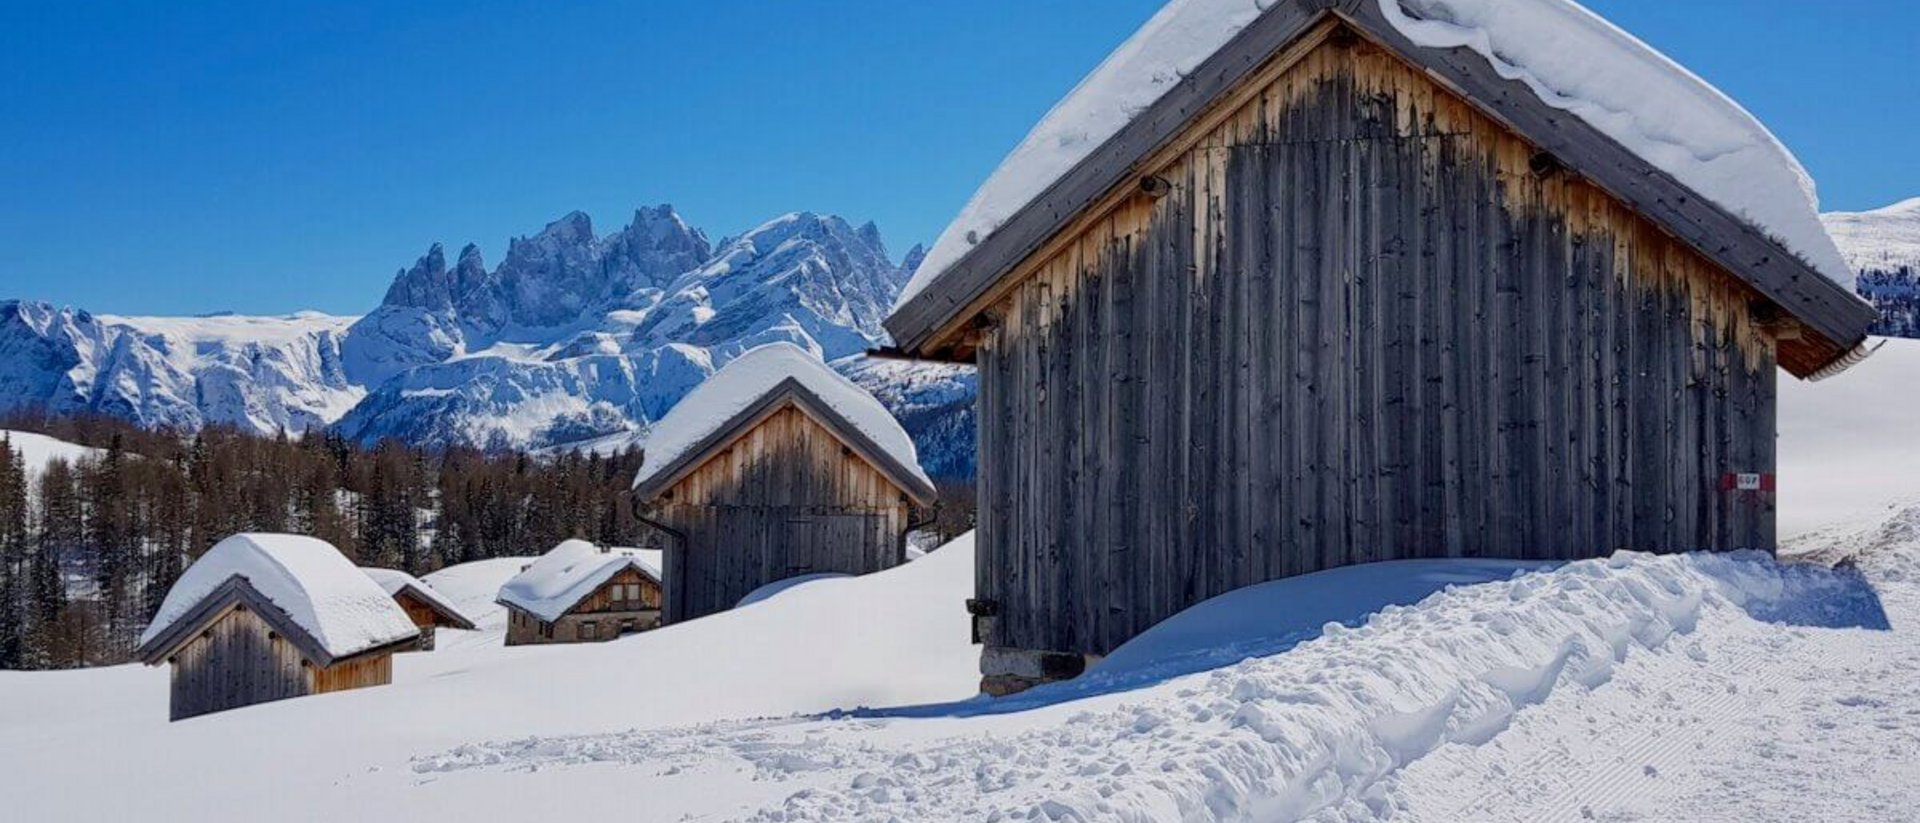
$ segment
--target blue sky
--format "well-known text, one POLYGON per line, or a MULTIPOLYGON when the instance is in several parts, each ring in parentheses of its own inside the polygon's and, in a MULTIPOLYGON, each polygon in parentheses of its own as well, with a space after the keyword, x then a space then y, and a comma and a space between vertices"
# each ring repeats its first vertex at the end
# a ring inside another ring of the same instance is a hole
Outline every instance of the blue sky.
MULTIPOLYGON (((602 232, 624 223, 635 205, 670 202, 717 239, 789 210, 813 210, 878 221, 897 256, 916 241, 930 242, 976 186, 1049 106, 1160 6, 1160 0, 805 0, 633 0, 629 2, 47 3, 0 0, 0 293, 120 313, 365 311, 378 301, 393 273, 435 241, 479 243, 493 264, 507 241, 575 208, 590 212, 602 232)), ((1920 5, 1903 0, 1590 0, 1590 5, 1728 91, 1771 125, 1819 178, 1826 208, 1864 209, 1920 194, 1920 5)))

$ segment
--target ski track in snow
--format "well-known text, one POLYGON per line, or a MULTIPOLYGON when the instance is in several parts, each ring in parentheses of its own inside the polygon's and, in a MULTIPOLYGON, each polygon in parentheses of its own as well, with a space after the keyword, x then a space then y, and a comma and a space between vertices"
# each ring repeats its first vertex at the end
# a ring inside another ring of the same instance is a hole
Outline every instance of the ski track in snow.
MULTIPOLYGON (((1813 628, 1845 605, 1851 574, 1758 559, 1624 557, 1440 593, 1416 608, 1389 607, 1360 629, 1329 628, 1326 636, 1289 652, 1142 689, 1013 715, 939 721, 864 718, 725 722, 690 728, 485 743, 414 759, 421 779, 474 770, 518 771, 614 764, 659 780, 712 779, 716 770, 781 801, 763 807, 718 805, 688 814, 749 821, 910 820, 1513 820, 1800 819, 1815 812, 1883 819, 1912 802, 1920 703, 1898 689, 1917 673, 1912 645, 1904 634, 1867 628, 1813 628), (1851 774, 1886 773, 1888 780, 1835 786, 1834 762, 1851 774)), ((1904 587, 1889 609, 1920 615, 1920 605, 1904 587)))

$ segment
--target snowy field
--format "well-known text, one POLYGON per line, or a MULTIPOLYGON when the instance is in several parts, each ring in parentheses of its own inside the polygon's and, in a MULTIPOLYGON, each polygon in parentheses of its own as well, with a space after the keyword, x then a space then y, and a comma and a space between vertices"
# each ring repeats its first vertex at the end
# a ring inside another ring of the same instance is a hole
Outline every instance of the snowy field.
POLYGON ((479 623, 478 632, 441 632, 441 651, 398 657, 394 686, 258 706, 168 725, 165 671, 130 667, 66 673, 0 673, 0 788, 10 820, 409 818, 428 820, 562 819, 825 821, 1128 820, 1902 820, 1920 797, 1920 517, 1920 441, 1900 418, 1920 383, 1920 344, 1898 340, 1858 370, 1819 387, 1782 381, 1782 526, 1791 563, 1756 555, 1611 558, 1556 567, 1497 562, 1384 564, 1268 584, 1204 604, 1130 643, 1084 678, 993 703, 972 698, 976 659, 961 604, 972 588, 972 555, 965 539, 889 573, 789 587, 737 611, 604 645, 505 649, 492 592, 529 560, 506 559, 447 569, 427 579, 479 623))
POLYGON ((71 464, 85 458, 101 454, 100 450, 87 447, 35 433, 0 429, 0 438, 4 438, 12 451, 20 456, 29 479, 36 479, 44 472, 47 465, 55 460, 63 460, 71 464))

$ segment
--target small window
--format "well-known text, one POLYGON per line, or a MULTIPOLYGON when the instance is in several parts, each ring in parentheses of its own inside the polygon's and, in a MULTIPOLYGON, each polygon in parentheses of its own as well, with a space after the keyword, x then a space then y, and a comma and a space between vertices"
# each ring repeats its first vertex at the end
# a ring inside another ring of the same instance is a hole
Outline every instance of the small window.
POLYGON ((597 638, 597 624, 592 621, 586 621, 581 623, 579 635, 581 639, 588 640, 592 640, 597 638))

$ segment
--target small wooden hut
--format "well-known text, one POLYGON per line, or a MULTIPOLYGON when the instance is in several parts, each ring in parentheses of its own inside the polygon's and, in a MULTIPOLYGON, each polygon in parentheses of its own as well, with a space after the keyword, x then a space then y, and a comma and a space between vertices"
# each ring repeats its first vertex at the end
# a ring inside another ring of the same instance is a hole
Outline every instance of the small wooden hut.
POLYGON ((649 433, 643 466, 635 481, 636 496, 650 523, 669 535, 665 569, 667 622, 687 620, 726 610, 760 587, 786 578, 819 573, 866 574, 903 563, 906 534, 915 527, 915 510, 931 507, 936 490, 919 465, 911 439, 879 401, 809 353, 788 343, 758 347, 736 358, 676 405, 649 433))
POLYGON ((387 684, 391 679, 391 655, 416 643, 419 630, 400 607, 332 545, 310 537, 271 534, 242 534, 223 540, 194 563, 172 588, 139 643, 138 654, 147 665, 169 664, 172 668, 170 718, 176 720, 268 701, 387 684))
POLYGON ((662 599, 659 550, 599 547, 584 540, 567 540, 528 566, 503 586, 496 601, 508 608, 509 618, 506 645, 600 642, 655 628, 661 623, 662 599))
POLYGON ((476 625, 426 582, 403 571, 377 568, 365 568, 364 572, 392 597, 419 629, 419 641, 414 650, 429 651, 435 649, 437 629, 441 627, 472 631, 476 625))
POLYGON ((976 630, 990 692, 1069 675, 1172 614, 1235 588, 1339 566, 1405 558, 1576 559, 1616 552, 1774 548, 1775 370, 1810 379, 1836 374, 1862 358, 1873 311, 1836 280, 1851 276, 1819 224, 1797 164, 1750 115, 1656 53, 1565 0, 1462 11, 1432 0, 1279 0, 1226 13, 1205 2, 1171 6, 1050 114, 949 228, 886 322, 902 357, 977 364, 980 378, 976 630), (1647 111, 1617 111, 1539 92, 1507 59, 1564 67, 1561 86, 1632 109, 1635 94, 1656 101, 1647 111), (1740 150, 1674 142, 1691 131, 1705 144, 1741 135, 1740 150))

